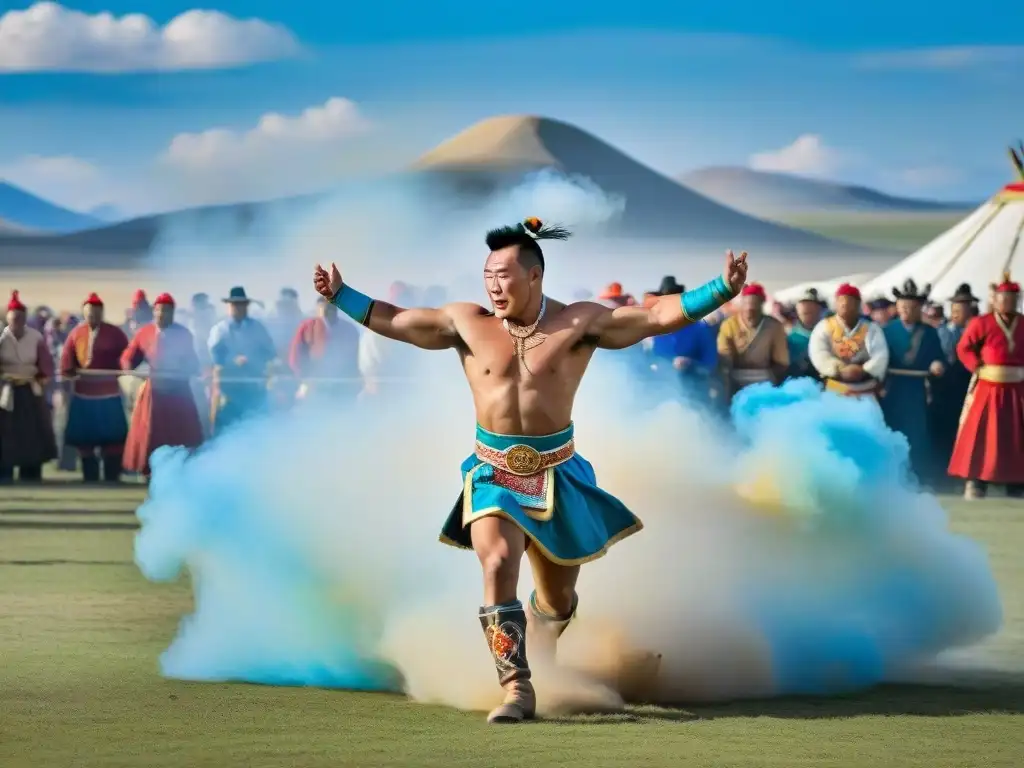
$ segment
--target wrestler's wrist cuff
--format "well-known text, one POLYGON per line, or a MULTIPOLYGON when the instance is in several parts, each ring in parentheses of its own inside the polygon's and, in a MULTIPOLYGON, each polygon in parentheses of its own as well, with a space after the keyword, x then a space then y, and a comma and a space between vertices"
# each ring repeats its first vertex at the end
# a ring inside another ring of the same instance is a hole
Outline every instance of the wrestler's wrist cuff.
POLYGON ((332 304, 338 308, 342 313, 361 325, 367 325, 372 309, 374 300, 343 283, 343 285, 331 300, 332 304))
POLYGON ((694 290, 688 291, 682 294, 680 300, 684 317, 691 322, 696 322, 730 301, 735 295, 722 275, 694 290))

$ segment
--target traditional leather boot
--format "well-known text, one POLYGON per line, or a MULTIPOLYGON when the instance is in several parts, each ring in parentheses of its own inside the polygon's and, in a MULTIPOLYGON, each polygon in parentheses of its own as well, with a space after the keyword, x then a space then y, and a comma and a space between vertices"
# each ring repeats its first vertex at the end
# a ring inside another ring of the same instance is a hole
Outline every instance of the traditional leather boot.
POLYGON ((83 477, 83 481, 91 483, 99 481, 100 472, 99 459, 94 455, 82 455, 81 462, 83 477))
POLYGON ((517 600, 506 604, 481 607, 479 613, 480 622, 499 676, 499 681, 506 693, 503 703, 489 714, 488 723, 514 723, 535 718, 536 698, 526 654, 526 615, 521 602, 517 600))
POLYGON ((536 597, 536 590, 530 595, 528 629, 527 634, 534 658, 542 658, 547 661, 554 662, 557 654, 557 642, 575 616, 578 604, 578 595, 574 594, 570 611, 565 615, 559 616, 546 613, 538 607, 536 597))
POLYGON ((113 484, 120 482, 122 471, 122 455, 119 453, 112 453, 103 455, 103 478, 104 482, 113 484))
POLYGON ((42 481, 42 465, 32 465, 26 466, 24 465, 19 468, 19 481, 26 482, 38 483, 42 481))

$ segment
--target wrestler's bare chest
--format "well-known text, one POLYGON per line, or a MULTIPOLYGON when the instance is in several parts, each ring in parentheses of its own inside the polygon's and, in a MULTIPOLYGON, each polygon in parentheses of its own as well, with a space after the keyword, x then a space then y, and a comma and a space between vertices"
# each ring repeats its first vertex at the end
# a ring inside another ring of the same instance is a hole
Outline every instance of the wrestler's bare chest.
POLYGON ((484 315, 459 329, 464 346, 461 353, 464 370, 474 398, 478 420, 486 429, 504 433, 543 434, 564 428, 570 422, 574 397, 594 350, 576 328, 554 322, 548 327, 544 341, 526 352, 521 359, 517 353, 511 337, 497 318, 484 315))

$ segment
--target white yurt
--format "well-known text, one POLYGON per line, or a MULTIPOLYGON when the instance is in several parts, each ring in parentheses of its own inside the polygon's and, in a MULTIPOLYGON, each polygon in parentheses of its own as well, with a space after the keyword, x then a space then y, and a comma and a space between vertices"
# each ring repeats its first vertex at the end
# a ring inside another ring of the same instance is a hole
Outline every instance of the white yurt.
POLYGON ((977 296, 985 296, 990 284, 999 282, 1006 271, 1019 278, 1024 278, 1024 170, 1020 169, 1022 181, 1006 185, 989 200, 959 223, 917 251, 862 286, 864 297, 891 296, 893 286, 901 286, 908 279, 912 279, 920 286, 931 284, 931 295, 935 301, 947 301, 961 284, 969 284, 977 296))

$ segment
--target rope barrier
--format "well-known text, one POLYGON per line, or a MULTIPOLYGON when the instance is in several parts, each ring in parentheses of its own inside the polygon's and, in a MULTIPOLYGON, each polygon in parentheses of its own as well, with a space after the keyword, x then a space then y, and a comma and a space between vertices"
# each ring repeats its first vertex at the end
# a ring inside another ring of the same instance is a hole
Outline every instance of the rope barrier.
MULTIPOLYGON (((102 378, 115 378, 126 377, 167 381, 213 380, 213 375, 188 375, 147 371, 110 369, 81 369, 71 376, 58 375, 58 381, 74 381, 79 379, 102 378)), ((296 377, 292 371, 288 370, 277 373, 271 373, 264 377, 217 376, 216 380, 222 384, 227 383, 231 384, 238 383, 264 384, 273 379, 290 379, 303 383, 338 384, 349 384, 364 383, 365 377, 296 377)), ((407 383, 415 380, 408 377, 367 377, 375 382, 386 383, 407 383)))

